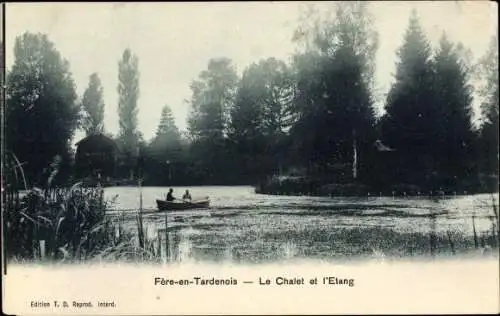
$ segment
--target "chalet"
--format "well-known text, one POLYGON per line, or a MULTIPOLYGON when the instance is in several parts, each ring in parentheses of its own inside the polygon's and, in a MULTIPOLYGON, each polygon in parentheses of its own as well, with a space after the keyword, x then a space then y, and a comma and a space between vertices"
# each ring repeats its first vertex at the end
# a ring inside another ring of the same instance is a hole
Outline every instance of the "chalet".
POLYGON ((76 151, 75 162, 76 171, 79 178, 96 177, 100 177, 103 179, 108 179, 114 177, 118 152, 118 148, 114 140, 101 133, 97 133, 86 137, 78 142, 76 151))

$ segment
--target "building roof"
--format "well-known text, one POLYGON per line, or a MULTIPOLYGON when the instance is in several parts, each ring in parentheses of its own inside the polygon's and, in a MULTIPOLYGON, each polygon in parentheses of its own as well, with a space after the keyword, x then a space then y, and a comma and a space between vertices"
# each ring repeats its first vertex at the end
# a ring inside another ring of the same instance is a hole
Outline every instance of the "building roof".
POLYGON ((78 147, 82 146, 81 145, 89 142, 94 143, 94 142, 108 145, 114 147, 115 149, 119 149, 115 141, 109 137, 101 133, 96 133, 98 134, 93 134, 86 137, 82 139, 75 144, 78 147))

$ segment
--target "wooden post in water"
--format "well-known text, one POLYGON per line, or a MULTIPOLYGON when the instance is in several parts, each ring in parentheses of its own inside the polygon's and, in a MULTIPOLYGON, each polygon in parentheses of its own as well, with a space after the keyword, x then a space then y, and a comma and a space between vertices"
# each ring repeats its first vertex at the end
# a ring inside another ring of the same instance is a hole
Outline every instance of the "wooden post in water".
POLYGON ((100 205, 99 206, 101 211, 103 208, 104 202, 103 189, 101 183, 101 176, 99 171, 97 174, 97 186, 99 194, 99 201, 100 205))
POLYGON ((447 234, 449 243, 453 254, 455 255, 456 253, 453 241, 452 242, 452 237, 450 232, 448 229, 447 234))
POLYGON ((157 231, 157 235, 158 245, 157 252, 160 259, 164 264, 165 262, 163 253, 162 240, 162 239, 160 231, 157 231))
POLYGON ((38 222, 35 222, 33 226, 33 237, 32 242, 33 254, 33 258, 38 259, 40 258, 39 243, 37 242, 38 238, 38 222))
POLYGON ((356 138, 356 133, 354 129, 352 134, 353 138, 353 145, 352 143, 353 149, 353 154, 352 171, 352 175, 354 180, 356 180, 358 175, 358 165, 357 167, 358 161, 357 149, 356 138))
POLYGON ((45 251, 46 253, 45 244, 45 240, 39 240, 40 252, 40 256, 43 261, 45 258, 45 251))
POLYGON ((169 256, 170 258, 169 251, 169 244, 168 227, 168 212, 165 212, 165 252, 166 258, 165 256, 167 263, 169 260, 169 256))
POLYGON ((475 204, 473 199, 472 204, 473 213, 472 216, 472 226, 473 230, 474 244, 476 249, 478 249, 478 242, 476 229, 475 224, 475 204))
POLYGON ((431 219, 430 217, 431 222, 430 227, 430 250, 431 256, 434 256, 435 254, 437 237, 436 239, 436 216, 435 214, 431 214, 431 219))
POLYGON ((143 208, 142 189, 142 179, 139 179, 138 182, 140 192, 140 196, 139 215, 138 231, 139 235, 139 244, 141 249, 144 249, 145 244, 144 241, 144 234, 143 219, 142 214, 143 216, 143 208))

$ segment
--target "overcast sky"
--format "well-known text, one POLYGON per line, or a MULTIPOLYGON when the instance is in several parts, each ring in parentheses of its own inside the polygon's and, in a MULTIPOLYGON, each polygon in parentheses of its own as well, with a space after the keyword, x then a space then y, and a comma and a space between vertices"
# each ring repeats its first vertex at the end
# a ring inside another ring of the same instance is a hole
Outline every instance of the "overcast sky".
MULTIPOLYGON (((189 85, 207 65, 208 59, 216 57, 228 57, 232 59, 239 73, 249 64, 262 58, 275 57, 288 61, 296 46, 290 41, 297 22, 301 2, 172 3, 26 3, 22 4, 8 3, 6 10, 6 56, 8 69, 13 65, 13 47, 15 38, 26 31, 46 33, 59 51, 69 62, 79 96, 83 95, 91 73, 98 72, 104 88, 106 130, 116 134, 118 130, 117 102, 118 62, 125 48, 129 48, 138 56, 140 73, 139 128, 147 139, 153 136, 158 123, 162 107, 167 103, 172 109, 180 129, 186 129, 186 117, 189 109, 184 100, 190 97, 189 85)), ((436 44, 444 30, 452 40, 462 42, 478 59, 486 51, 491 37, 497 29, 497 7, 494 1, 449 2, 373 2, 371 8, 376 19, 376 25, 380 38, 380 45, 377 55, 377 95, 381 102, 390 86, 395 68, 395 52, 402 42, 402 35, 407 26, 410 10, 416 8, 431 41, 436 44)), ((82 134, 77 134, 76 139, 82 138, 82 134)))

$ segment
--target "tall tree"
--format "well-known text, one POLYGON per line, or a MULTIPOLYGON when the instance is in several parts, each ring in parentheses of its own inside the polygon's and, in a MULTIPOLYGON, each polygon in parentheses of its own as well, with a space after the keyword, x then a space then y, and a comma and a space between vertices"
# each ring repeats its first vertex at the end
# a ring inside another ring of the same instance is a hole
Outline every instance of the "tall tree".
POLYGON ((85 115, 83 123, 83 127, 87 135, 93 134, 95 133, 104 132, 104 112, 103 89, 101 82, 97 73, 93 73, 90 77, 88 86, 84 93, 82 103, 83 110, 85 111, 85 115))
POLYGON ((179 158, 178 155, 180 150, 181 144, 181 136, 171 109, 168 105, 163 107, 159 124, 154 138, 151 143, 152 148, 159 158, 166 160, 170 160, 174 158, 179 158))
MULTIPOLYGON (((499 148, 499 140, 498 136, 499 124, 499 83, 498 52, 498 31, 491 39, 490 45, 488 50, 479 63, 479 73, 482 84, 479 93, 481 97, 481 105, 482 123, 480 131, 481 138, 482 150, 483 170, 486 173, 498 176, 499 148)), ((495 186, 498 187, 498 181, 495 186)))
POLYGON ((226 144, 228 128, 229 110, 233 103, 238 79, 238 77, 230 59, 226 58, 219 58, 209 60, 207 69, 201 72, 197 80, 194 80, 191 86, 192 93, 191 102, 191 112, 188 118, 188 128, 193 142, 192 146, 193 156, 200 171, 200 177, 207 179, 210 178, 215 179, 216 175, 223 175, 227 169, 224 163, 226 154, 226 144))
POLYGON ((201 72, 198 79, 192 82, 191 87, 192 93, 191 104, 192 110, 188 119, 189 130, 194 138, 198 138, 213 137, 221 139, 227 134, 227 128, 229 112, 230 107, 234 101, 235 92, 238 78, 234 67, 230 59, 226 58, 210 59, 207 69, 201 72))
POLYGON ((434 103, 436 112, 427 128, 436 134, 429 136, 434 138, 434 145, 429 149, 433 151, 434 161, 438 164, 436 168, 444 186, 456 186, 458 180, 474 177, 473 170, 474 159, 472 155, 474 146, 474 137, 471 118, 472 112, 472 88, 470 81, 471 67, 466 59, 467 53, 461 44, 455 45, 443 34, 437 51, 433 60, 434 72, 434 82, 433 86, 435 96, 434 103))
POLYGON ((176 174, 175 172, 178 166, 184 157, 182 155, 183 151, 180 132, 176 124, 171 108, 167 105, 165 105, 162 110, 160 121, 156 133, 149 146, 148 151, 148 156, 151 160, 148 168, 151 179, 158 184, 170 184, 172 180, 172 176, 176 174))
POLYGON ((171 108, 167 105, 165 105, 162 110, 160 121, 156 132, 155 139, 158 139, 163 137, 169 141, 176 142, 180 142, 180 133, 175 121, 171 108))
POLYGON ((292 70, 282 61, 273 58, 269 58, 259 62, 258 66, 261 70, 262 74, 260 82, 261 88, 261 94, 260 99, 262 103, 263 114, 262 127, 264 134, 269 137, 277 137, 287 131, 293 122, 291 111, 291 105, 293 101, 295 84, 292 70))
POLYGON ((7 77, 6 137, 7 149, 13 151, 22 163, 29 180, 36 182, 55 156, 62 156, 63 164, 71 160, 71 140, 78 123, 80 109, 76 102, 76 96, 75 86, 69 68, 69 63, 63 59, 47 36, 43 34, 26 33, 16 38, 14 49, 14 64, 7 77))
POLYGON ((262 76, 257 72, 256 65, 252 64, 251 66, 244 70, 242 78, 239 83, 235 99, 235 102, 230 111, 231 121, 229 128, 229 134, 231 139, 237 144, 250 150, 247 146, 251 140, 262 137, 262 122, 263 112, 262 105, 259 101, 260 94, 262 94, 261 86, 263 85, 262 76))
POLYGON ((129 169, 131 180, 134 176, 133 171, 133 167, 138 154, 138 146, 140 137, 137 128, 137 115, 138 111, 137 104, 139 96, 139 81, 138 58, 132 53, 130 49, 126 49, 123 54, 119 64, 119 82, 118 87, 119 101, 118 106, 120 131, 118 136, 121 147, 125 165, 129 169))
POLYGON ((434 81, 430 45, 420 25, 419 19, 415 10, 413 10, 409 20, 409 25, 405 33, 402 45, 397 54, 399 60, 396 64, 395 80, 388 94, 385 107, 386 111, 382 124, 384 142, 396 150, 400 159, 393 169, 399 172, 397 176, 399 181, 419 182, 433 180, 424 178, 433 173, 433 160, 432 151, 436 141, 434 128, 438 126, 436 121, 439 117, 434 100, 434 91, 432 87, 434 81))
POLYGON ((349 174, 356 178, 358 174, 358 167, 368 160, 370 146, 373 140, 374 115, 372 93, 375 54, 378 47, 378 34, 374 31, 373 18, 366 2, 350 2, 348 3, 336 3, 324 18, 316 12, 295 32, 294 39, 298 42, 304 44, 305 51, 295 57, 295 66, 297 70, 297 90, 296 101, 299 113, 299 119, 293 130, 295 137, 299 142, 300 151, 309 154, 305 157, 309 166, 320 167, 321 172, 331 169, 332 165, 344 164, 353 165, 349 174), (358 160, 357 156, 365 158, 358 160))
POLYGON ((236 146, 237 153, 246 161, 245 166, 249 168, 246 172, 250 174, 271 173, 281 159, 276 155, 284 150, 281 145, 286 132, 291 124, 290 110, 293 99, 294 83, 291 71, 285 63, 274 58, 269 58, 250 65, 244 72, 238 88, 236 99, 231 111, 230 138, 236 146))

